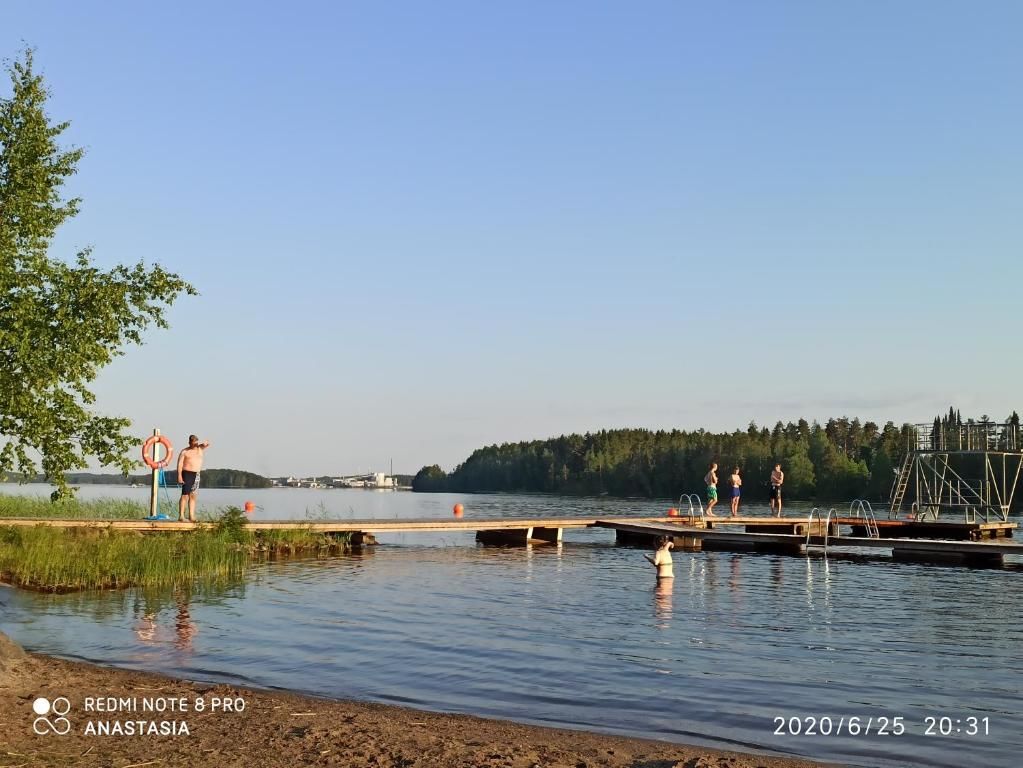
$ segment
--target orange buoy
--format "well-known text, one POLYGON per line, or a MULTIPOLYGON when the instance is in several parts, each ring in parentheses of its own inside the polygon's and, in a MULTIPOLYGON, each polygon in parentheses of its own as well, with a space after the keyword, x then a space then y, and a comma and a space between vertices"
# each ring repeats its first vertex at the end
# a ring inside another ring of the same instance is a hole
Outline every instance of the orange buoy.
POLYGON ((668 511, 668 516, 673 517, 679 516, 679 512, 677 508, 670 508, 668 511))
POLYGON ((247 514, 251 514, 255 511, 256 505, 251 501, 246 501, 244 504, 244 512, 247 514))
POLYGON ((460 517, 463 515, 464 509, 463 505, 460 503, 456 503, 453 508, 453 513, 455 517, 460 517))

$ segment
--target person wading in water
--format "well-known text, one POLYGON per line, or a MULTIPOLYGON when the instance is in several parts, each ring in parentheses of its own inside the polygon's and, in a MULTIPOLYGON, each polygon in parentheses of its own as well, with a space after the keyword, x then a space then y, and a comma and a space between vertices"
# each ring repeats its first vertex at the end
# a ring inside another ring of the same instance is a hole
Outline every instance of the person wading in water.
POLYGON ((657 578, 659 583, 665 579, 674 579, 673 563, 670 551, 674 545, 672 541, 666 536, 661 536, 657 539, 654 558, 648 555, 643 555, 647 560, 657 568, 657 578))

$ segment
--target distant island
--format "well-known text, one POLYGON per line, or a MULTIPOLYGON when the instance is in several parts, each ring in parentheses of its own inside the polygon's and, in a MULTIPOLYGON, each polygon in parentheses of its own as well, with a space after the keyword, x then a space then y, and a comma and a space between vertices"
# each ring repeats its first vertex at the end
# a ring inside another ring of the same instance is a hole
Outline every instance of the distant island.
MULTIPOLYGON (((354 484, 351 479, 331 476, 311 476, 306 478, 286 477, 267 477, 238 469, 208 468, 201 471, 201 485, 206 488, 247 488, 251 489, 276 487, 317 488, 383 487, 370 484, 354 484)), ((69 473, 64 476, 69 486, 95 485, 133 485, 148 486, 151 482, 151 473, 129 475, 87 472, 69 473)), ((406 474, 382 475, 388 482, 387 487, 406 490, 411 487, 413 476, 406 474)), ((15 472, 0 476, 0 482, 15 482, 46 483, 45 475, 39 474, 27 479, 15 472)), ((167 468, 165 472, 165 484, 178 485, 174 468, 167 468)), ((360 475, 352 477, 367 478, 371 475, 360 475)))
MULTIPOLYGON (((254 473, 233 469, 210 468, 202 470, 202 486, 209 488, 269 488, 272 484, 270 479, 254 473)), ((65 474, 66 483, 73 486, 105 484, 106 485, 147 485, 151 483, 151 473, 131 475, 81 472, 65 474)), ((47 479, 41 474, 26 480, 17 474, 9 474, 2 479, 8 482, 29 482, 42 483, 47 479)), ((176 485, 177 477, 173 469, 167 469, 165 472, 167 485, 176 485)))
MULTIPOLYGON (((449 474, 437 465, 422 467, 412 482, 414 491, 487 492, 537 492, 624 497, 676 498, 683 492, 704 494, 704 477, 712 460, 719 464, 719 488, 727 489, 732 467, 741 467, 744 500, 768 500, 770 474, 776 462, 783 465, 786 499, 887 499, 911 435, 912 425, 879 424, 844 417, 829 419, 824 425, 802 419, 769 428, 750 423, 746 429, 727 433, 676 430, 618 429, 479 448, 449 474)), ((988 416, 966 420, 952 407, 947 414, 934 420, 935 427, 990 422, 988 416)), ((1019 415, 1015 412, 1004 421, 1019 425, 1019 415)))

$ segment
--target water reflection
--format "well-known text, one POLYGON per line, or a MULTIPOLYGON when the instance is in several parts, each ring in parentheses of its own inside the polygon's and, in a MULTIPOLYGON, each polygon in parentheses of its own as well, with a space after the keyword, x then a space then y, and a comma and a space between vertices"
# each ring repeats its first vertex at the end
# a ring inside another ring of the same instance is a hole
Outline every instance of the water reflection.
POLYGON ((731 555, 730 564, 729 588, 732 593, 738 593, 740 588, 740 569, 741 555, 735 554, 731 555))
POLYGON ((191 604, 194 598, 193 586, 179 586, 170 590, 160 591, 147 590, 139 594, 133 608, 134 624, 133 633, 143 647, 157 649, 163 646, 168 646, 186 655, 192 653, 194 640, 200 629, 191 614, 191 604), (165 623, 161 622, 161 614, 174 615, 165 623), (163 632, 163 628, 169 630, 173 626, 173 632, 163 632))
POLYGON ((654 591, 654 610, 655 626, 660 630, 665 630, 670 628, 672 613, 674 583, 675 579, 671 578, 665 579, 657 579, 654 591))
POLYGON ((146 612, 138 622, 135 631, 136 637, 143 643, 147 645, 155 643, 157 629, 156 614, 151 612, 146 612))
POLYGON ((176 635, 174 644, 176 649, 180 651, 191 651, 193 639, 197 633, 198 629, 189 612, 189 606, 190 594, 182 589, 175 596, 177 607, 175 622, 176 635))

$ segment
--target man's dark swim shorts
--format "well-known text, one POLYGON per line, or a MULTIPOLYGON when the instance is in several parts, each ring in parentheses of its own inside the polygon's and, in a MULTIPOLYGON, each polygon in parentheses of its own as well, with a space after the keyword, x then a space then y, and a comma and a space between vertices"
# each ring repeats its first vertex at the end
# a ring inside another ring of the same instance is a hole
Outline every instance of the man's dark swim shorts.
POLYGON ((199 473, 190 471, 182 471, 181 476, 182 476, 181 495, 183 496, 187 496, 198 490, 199 484, 199 473))

